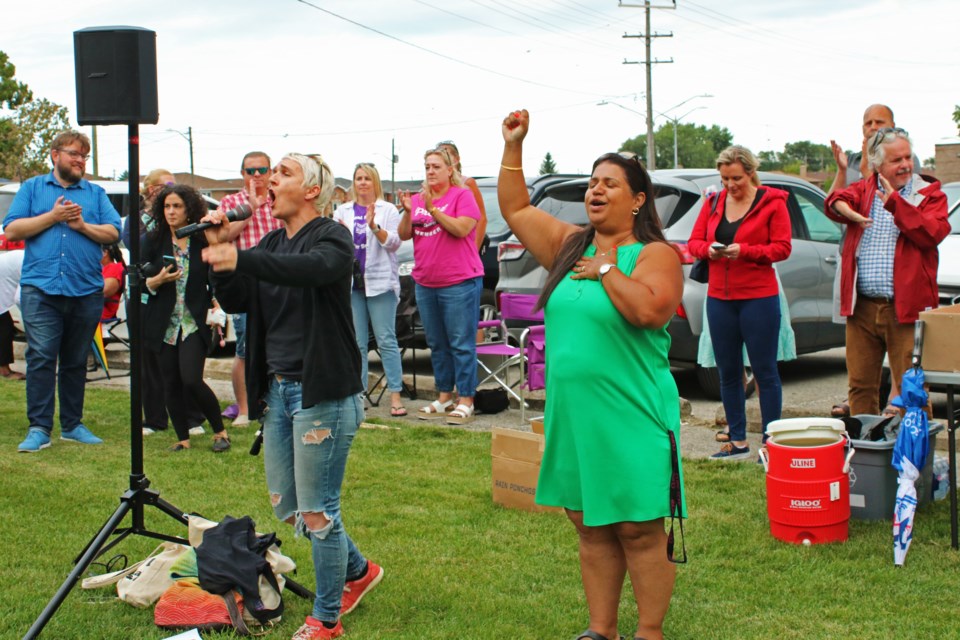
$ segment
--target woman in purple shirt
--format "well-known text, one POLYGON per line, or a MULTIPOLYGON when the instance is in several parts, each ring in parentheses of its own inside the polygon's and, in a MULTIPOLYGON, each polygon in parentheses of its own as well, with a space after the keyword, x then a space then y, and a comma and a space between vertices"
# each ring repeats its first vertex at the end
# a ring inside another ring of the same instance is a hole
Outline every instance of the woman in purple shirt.
POLYGON ((400 289, 396 251, 402 243, 396 231, 401 217, 393 204, 384 201, 380 175, 373 164, 361 163, 356 165, 353 178, 352 193, 354 200, 337 207, 333 218, 351 230, 354 240, 354 279, 351 303, 355 331, 362 358, 362 381, 365 389, 368 385, 368 359, 369 343, 368 326, 372 326, 391 397, 391 417, 405 416, 407 412, 402 403, 400 392, 403 384, 401 358, 395 331, 396 322, 395 318, 400 289))
POLYGON ((408 191, 399 193, 404 211, 397 231, 402 241, 413 237, 415 266, 412 275, 416 285, 416 299, 431 355, 431 360, 439 398, 417 411, 420 419, 444 418, 448 424, 464 424, 473 420, 474 409, 473 402, 477 384, 476 333, 482 284, 483 266, 476 249, 476 225, 481 216, 475 198, 469 189, 462 187, 452 159, 446 149, 438 148, 425 152, 425 182, 421 192, 412 196, 408 191), (460 396, 454 403, 454 386, 460 396))

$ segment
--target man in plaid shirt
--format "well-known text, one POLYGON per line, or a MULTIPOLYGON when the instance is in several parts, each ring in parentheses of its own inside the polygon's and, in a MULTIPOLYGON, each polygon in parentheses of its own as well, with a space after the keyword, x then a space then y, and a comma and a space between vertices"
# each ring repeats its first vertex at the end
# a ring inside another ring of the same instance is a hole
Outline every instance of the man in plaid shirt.
POLYGON ((938 267, 938 244, 951 232, 947 216, 947 201, 938 180, 914 173, 912 144, 906 131, 891 126, 876 130, 867 143, 868 162, 874 174, 828 196, 824 211, 829 218, 848 225, 844 241, 840 289, 841 315, 846 317, 846 344, 850 414, 875 414, 879 407, 879 390, 884 354, 888 354, 892 377, 898 382, 911 363, 914 323, 922 310, 938 307, 939 297, 936 279, 938 267))
MULTIPOLYGON (((254 248, 268 232, 282 227, 282 223, 273 217, 271 204, 267 196, 268 183, 272 174, 271 161, 266 153, 259 151, 251 151, 244 156, 241 167, 241 173, 244 183, 243 190, 225 197, 221 201, 218 211, 223 212, 235 209, 242 204, 249 204, 253 211, 252 215, 244 221, 230 224, 230 238, 240 250, 254 248)), ((246 314, 233 314, 232 319, 236 336, 236 355, 232 368, 232 384, 237 404, 237 414, 233 421, 233 426, 244 426, 249 424, 244 369, 246 341, 246 314)))

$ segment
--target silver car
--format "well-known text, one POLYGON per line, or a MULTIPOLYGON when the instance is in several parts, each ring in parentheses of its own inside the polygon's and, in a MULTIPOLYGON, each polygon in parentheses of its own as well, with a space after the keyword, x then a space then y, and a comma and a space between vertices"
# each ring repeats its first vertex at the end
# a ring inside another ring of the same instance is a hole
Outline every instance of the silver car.
MULTIPOLYGON (((824 216, 824 192, 802 179, 786 175, 759 172, 762 184, 789 192, 788 205, 793 231, 793 246, 790 258, 776 265, 788 302, 798 355, 834 348, 845 344, 845 327, 832 322, 833 288, 841 230, 839 225, 824 216)), ((687 277, 693 260, 685 247, 708 190, 721 190, 719 172, 713 169, 656 170, 652 175, 656 196, 656 206, 667 239, 679 248, 683 256, 684 271, 687 277)), ((716 369, 697 366, 697 357, 707 285, 693 281, 686 277, 681 305, 668 327, 672 340, 669 356, 673 366, 696 367, 698 382, 708 396, 719 399, 719 376, 716 369)), ((500 275, 497 292, 540 294, 547 274, 514 237, 499 244, 500 275)), ((588 179, 569 181, 549 187, 538 207, 565 221, 583 226, 588 223, 584 200, 588 179)))

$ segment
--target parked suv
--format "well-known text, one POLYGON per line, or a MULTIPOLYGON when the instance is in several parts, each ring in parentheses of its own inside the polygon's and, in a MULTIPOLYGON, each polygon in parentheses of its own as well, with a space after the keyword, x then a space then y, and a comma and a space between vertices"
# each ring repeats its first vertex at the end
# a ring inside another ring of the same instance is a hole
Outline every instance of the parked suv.
MULTIPOLYGON (((845 345, 845 326, 832 323, 833 283, 841 234, 840 225, 826 218, 823 212, 825 195, 820 189, 801 179, 791 176, 760 172, 761 183, 789 192, 788 205, 793 231, 793 246, 790 258, 776 265, 788 302, 799 355, 845 345)), ((651 176, 656 192, 656 207, 667 239, 677 246, 683 256, 684 273, 688 276, 693 259, 687 251, 687 241, 704 201, 704 194, 709 189, 721 190, 719 172, 711 169, 656 170, 651 176)), ((686 277, 682 302, 668 327, 672 340, 669 356, 673 366, 696 367, 699 384, 708 396, 719 399, 719 376, 715 368, 704 368, 696 365, 707 285, 693 281, 686 277)), ((538 295, 546 279, 546 274, 515 236, 499 244, 500 276, 497 290, 538 295)), ((584 226, 588 220, 583 202, 588 178, 549 185, 538 207, 565 221, 584 226)))

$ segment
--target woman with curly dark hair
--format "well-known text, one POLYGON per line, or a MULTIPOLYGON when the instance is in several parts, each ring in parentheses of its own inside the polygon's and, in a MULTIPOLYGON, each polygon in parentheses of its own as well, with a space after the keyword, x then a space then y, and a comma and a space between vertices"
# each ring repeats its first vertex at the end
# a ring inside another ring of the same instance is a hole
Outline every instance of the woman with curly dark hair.
POLYGON ((143 258, 149 262, 146 290, 149 295, 145 313, 143 331, 145 347, 159 354, 166 406, 178 438, 171 451, 190 449, 188 424, 185 409, 187 397, 192 397, 214 430, 213 452, 223 452, 231 447, 221 418, 219 401, 203 379, 204 362, 211 342, 212 331, 206 323, 207 312, 213 304, 206 265, 202 262, 201 253, 207 242, 201 233, 178 239, 174 232, 187 225, 198 222, 207 212, 207 206, 198 191, 185 185, 172 185, 164 188, 155 199, 151 211, 156 227, 147 235, 143 258))

